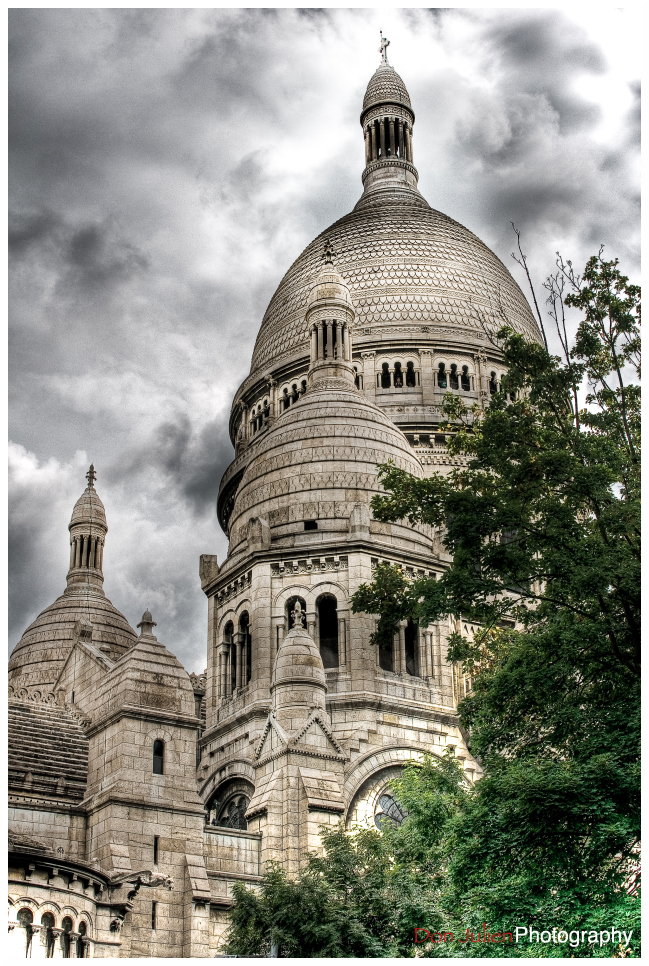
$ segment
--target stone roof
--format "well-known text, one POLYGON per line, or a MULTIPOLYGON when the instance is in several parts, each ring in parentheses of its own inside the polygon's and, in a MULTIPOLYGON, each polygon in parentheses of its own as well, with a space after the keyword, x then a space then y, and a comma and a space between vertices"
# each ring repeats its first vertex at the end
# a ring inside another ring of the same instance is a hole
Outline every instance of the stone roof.
POLYGON ((375 105, 386 103, 401 104, 411 109, 411 103, 409 95, 403 80, 389 63, 381 63, 369 81, 363 101, 363 112, 375 105))
POLYGON ((70 521, 69 528, 77 524, 88 523, 98 524, 107 529, 106 515, 104 506, 94 487, 87 487, 75 504, 70 521))
POLYGON ((250 374, 262 375, 281 357, 301 352, 309 359, 309 334, 305 316, 308 296, 320 272, 323 243, 329 239, 336 253, 336 267, 349 287, 356 315, 354 330, 355 348, 359 348, 358 336, 389 338, 439 339, 441 332, 456 330, 464 342, 466 329, 483 335, 479 312, 492 319, 500 302, 513 329, 539 341, 539 329, 522 292, 505 265, 475 234, 449 217, 426 206, 414 191, 404 200, 379 199, 377 203, 361 202, 357 208, 320 234, 289 268, 268 305, 256 340, 250 374), (420 335, 425 326, 429 336, 420 335))
POLYGON ((86 584, 70 588, 40 614, 25 631, 13 651, 9 663, 9 683, 15 683, 24 679, 31 685, 53 685, 72 646, 74 628, 77 621, 84 619, 92 621, 93 630, 93 646, 100 648, 103 644, 109 647, 108 654, 114 662, 136 642, 138 636, 126 619, 104 594, 100 587, 86 584))
POLYGON ((76 717, 66 707, 35 701, 10 700, 8 707, 8 752, 9 786, 11 790, 47 798, 60 797, 82 800, 86 786, 88 774, 88 741, 76 717))

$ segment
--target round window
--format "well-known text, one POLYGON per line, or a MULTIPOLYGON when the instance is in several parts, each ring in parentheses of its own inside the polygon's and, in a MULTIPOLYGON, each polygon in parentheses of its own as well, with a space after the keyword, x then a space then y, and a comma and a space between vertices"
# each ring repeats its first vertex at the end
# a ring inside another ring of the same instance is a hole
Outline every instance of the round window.
POLYGON ((379 830, 387 825, 399 826, 407 816, 407 812, 403 808, 397 801, 391 793, 383 792, 379 797, 376 807, 374 821, 379 830))

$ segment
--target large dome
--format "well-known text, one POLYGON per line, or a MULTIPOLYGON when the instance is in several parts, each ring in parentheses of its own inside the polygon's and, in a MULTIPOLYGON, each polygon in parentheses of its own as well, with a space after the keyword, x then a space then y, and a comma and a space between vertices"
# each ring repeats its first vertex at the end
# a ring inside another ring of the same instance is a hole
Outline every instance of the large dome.
POLYGON ((540 339, 537 325, 521 290, 501 260, 471 231, 447 216, 422 204, 422 198, 413 193, 411 203, 383 198, 374 204, 371 197, 363 198, 354 210, 319 235, 303 252, 286 273, 266 310, 254 349, 251 368, 252 377, 296 353, 308 354, 308 332, 305 317, 307 298, 321 267, 323 240, 328 239, 336 252, 336 266, 348 284, 356 313, 354 343, 360 349, 365 337, 384 339, 394 336, 427 343, 439 336, 479 340, 483 335, 480 315, 492 318, 497 314, 499 300, 512 327, 532 339, 540 339))
MULTIPOLYGON (((385 414, 351 385, 340 379, 318 382, 293 406, 284 412, 262 440, 240 483, 230 519, 230 555, 245 549, 250 526, 259 517, 268 522, 274 547, 294 547, 307 538, 312 551, 319 541, 324 551, 327 540, 339 540, 349 532, 351 516, 358 504, 367 506, 372 495, 381 491, 377 478, 377 465, 392 459, 395 465, 419 477, 423 475, 421 464, 403 434, 385 414)), ((398 532, 404 545, 430 553, 430 539, 407 525, 372 524, 379 542, 381 533, 398 532)))

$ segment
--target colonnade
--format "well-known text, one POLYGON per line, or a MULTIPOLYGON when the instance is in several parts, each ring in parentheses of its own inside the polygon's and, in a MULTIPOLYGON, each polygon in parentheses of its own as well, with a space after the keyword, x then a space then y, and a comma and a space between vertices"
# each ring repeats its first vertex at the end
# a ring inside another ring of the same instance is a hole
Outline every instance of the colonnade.
POLYGON ((349 325, 334 319, 324 319, 315 323, 311 331, 311 361, 317 361, 331 359, 351 361, 351 345, 349 325))
POLYGON ((92 535, 78 535, 73 537, 71 541, 70 569, 85 568, 101 570, 103 562, 103 548, 104 544, 102 536, 96 536, 92 535))
POLYGON ((394 158, 398 157, 413 164, 412 133, 412 125, 401 118, 389 117, 372 119, 364 128, 365 144, 365 160, 367 165, 374 161, 388 157, 394 158))
MULTIPOLYGON (((435 625, 428 628, 418 628, 416 634, 417 677, 433 680, 440 684, 442 679, 442 659, 441 634, 439 626, 435 625)), ((393 663, 394 673, 404 675, 408 674, 406 663, 406 630, 408 625, 408 621, 401 621, 394 636, 393 645, 393 663)), ((380 648, 376 646, 376 665, 380 668, 380 648)))
POLYGON ((248 682, 248 648, 250 644, 250 636, 244 629, 233 633, 230 640, 225 640, 219 645, 217 650, 218 672, 217 676, 218 688, 218 698, 223 699, 231 697, 234 693, 238 693, 248 682), (233 682, 233 664, 234 666, 234 685, 233 682))

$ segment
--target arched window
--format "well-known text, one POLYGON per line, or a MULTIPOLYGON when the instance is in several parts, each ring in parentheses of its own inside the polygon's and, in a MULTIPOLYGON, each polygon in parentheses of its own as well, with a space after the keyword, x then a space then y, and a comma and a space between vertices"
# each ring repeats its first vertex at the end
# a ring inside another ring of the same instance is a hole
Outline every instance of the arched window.
POLYGON ((206 807, 206 821, 209 826, 213 826, 236 829, 245 831, 248 827, 245 815, 253 793, 253 786, 244 779, 237 778, 224 784, 213 794, 206 807))
POLYGON ((457 370, 457 366, 454 362, 451 366, 451 370, 449 376, 450 385, 450 389, 455 390, 459 389, 459 382, 457 370))
POLYGON ((41 934, 40 939, 41 943, 45 948, 45 958, 53 958, 54 954, 54 947, 55 939, 53 931, 55 923, 55 919, 52 913, 44 913, 41 919, 41 934))
POLYGON ((63 930, 63 932, 60 937, 61 948, 62 954, 62 958, 71 958, 71 943, 70 934, 73 929, 73 924, 70 917, 65 917, 62 921, 61 925, 63 930))
POLYGON ((85 958, 86 950, 86 945, 83 941, 87 934, 86 922, 80 921, 78 928, 79 937, 77 940, 76 945, 77 949, 76 954, 76 958, 85 958))
POLYGON ((375 816, 375 825, 380 830, 387 826, 400 826, 407 816, 407 813, 390 792, 386 791, 380 796, 376 807, 375 816))
POLYGON ((303 395, 306 391, 307 387, 307 383, 306 380, 302 380, 301 382, 300 395, 303 395))
POLYGON ((411 619, 409 620, 405 632, 405 644, 406 670, 408 674, 415 676, 418 674, 417 647, 417 628, 411 619))
POLYGON ((414 363, 411 361, 407 363, 406 378, 406 386, 411 387, 416 387, 416 378, 414 368, 414 363))
POLYGON ((164 741, 160 739, 156 739, 153 744, 153 774, 162 775, 164 772, 164 741))
POLYGON ((470 391, 470 378, 468 372, 468 366, 464 365, 462 368, 461 383, 462 389, 465 391, 470 391))
POLYGON ((490 377, 489 388, 490 394, 496 394, 498 391, 498 387, 496 374, 493 370, 490 377))
POLYGON ((240 616, 239 623, 239 632, 243 635, 242 650, 242 683, 244 686, 251 680, 251 639, 249 623, 249 616, 246 611, 240 616))
MULTIPOLYGON (((297 602, 299 601, 301 608, 302 614, 306 615, 306 604, 303 598, 297 596, 293 596, 287 601, 285 613, 288 629, 291 630, 294 625, 294 618, 293 611, 297 602)), ((303 615, 303 625, 304 627, 305 618, 303 615)))
POLYGON ((285 410, 290 406, 290 400, 288 395, 288 391, 287 387, 284 387, 282 396, 281 401, 282 405, 282 409, 285 410))
POLYGON ((297 401, 299 397, 298 389, 297 384, 293 384, 292 389, 292 401, 293 403, 297 401))
POLYGON ((392 672, 394 671, 394 642, 392 641, 385 643, 382 641, 379 646, 379 665, 381 669, 392 672))
POLYGON ((394 373, 394 384, 395 388, 403 388, 403 375, 401 366, 401 362, 395 362, 394 373))
POLYGON ((32 925, 33 921, 33 914, 29 909, 23 908, 18 912, 17 917, 19 927, 24 933, 24 938, 21 944, 25 951, 25 958, 31 958, 31 949, 33 933, 32 925))
POLYGON ((447 389, 447 374, 445 370, 445 365, 442 361, 439 366, 437 377, 437 383, 439 388, 447 389))
POLYGON ((391 386, 391 380, 389 368, 388 363, 384 362, 382 365, 381 376, 381 388, 385 389, 389 389, 391 386))
POLYGON ((317 602, 319 641, 319 649, 325 668, 335 668, 339 666, 338 615, 336 598, 332 595, 323 595, 317 602))

